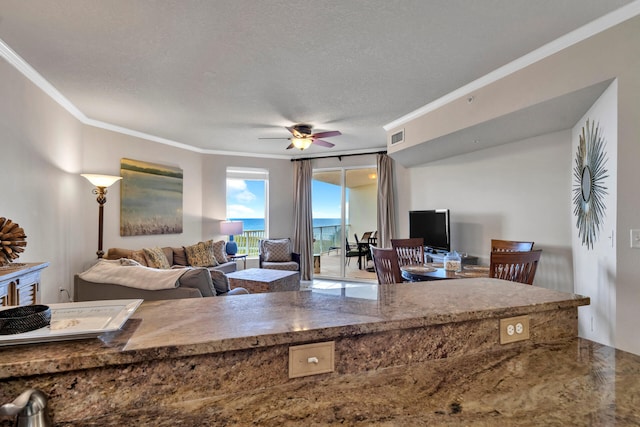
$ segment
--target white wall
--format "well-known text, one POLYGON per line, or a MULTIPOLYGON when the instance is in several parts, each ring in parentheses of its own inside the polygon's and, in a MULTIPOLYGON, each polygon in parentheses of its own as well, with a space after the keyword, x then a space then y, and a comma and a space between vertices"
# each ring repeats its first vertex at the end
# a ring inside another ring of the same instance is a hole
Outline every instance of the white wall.
POLYGON ((377 230, 377 208, 376 204, 377 198, 377 182, 376 184, 366 185, 355 187, 350 189, 349 206, 349 220, 352 227, 350 230, 349 241, 355 241, 353 234, 357 234, 358 238, 362 236, 364 232, 377 230))
MULTIPOLYGON (((579 308, 579 335, 606 345, 614 345, 615 338, 616 302, 615 280, 616 276, 616 255, 615 242, 617 207, 617 88, 617 81, 614 81, 589 110, 577 123, 572 131, 573 153, 571 165, 576 165, 576 157, 579 138, 587 120, 599 127, 605 144, 607 178, 601 183, 607 189, 602 200, 606 209, 599 225, 598 238, 592 248, 582 244, 577 227, 572 226, 572 243, 574 259, 575 293, 591 297, 591 305, 579 308)), ((572 178, 571 184, 576 185, 575 178, 572 178)), ((572 215, 573 224, 577 218, 572 215)))
MULTIPOLYGON (((410 190, 411 198, 409 206, 400 206, 399 215, 408 217, 408 210, 449 208, 451 216, 452 249, 480 257, 480 263, 488 265, 491 239, 500 239, 534 241, 535 247, 544 250, 535 279, 535 285, 566 291, 573 292, 571 265, 571 240, 569 211, 571 194, 566 182, 570 181, 570 135, 567 130, 450 158, 410 169, 410 190)), ((401 237, 408 237, 408 227, 404 226, 397 234, 401 237)))
POLYGON ((15 262, 50 262, 50 266, 43 271, 41 295, 44 302, 58 301, 58 287, 72 288, 70 278, 79 267, 83 249, 85 210, 82 201, 85 197, 83 179, 78 175, 81 171, 82 137, 83 129, 79 122, 4 61, 0 61, 0 160, 2 164, 0 202, 0 217, 6 217, 17 223, 25 230, 27 245, 25 250, 15 262))

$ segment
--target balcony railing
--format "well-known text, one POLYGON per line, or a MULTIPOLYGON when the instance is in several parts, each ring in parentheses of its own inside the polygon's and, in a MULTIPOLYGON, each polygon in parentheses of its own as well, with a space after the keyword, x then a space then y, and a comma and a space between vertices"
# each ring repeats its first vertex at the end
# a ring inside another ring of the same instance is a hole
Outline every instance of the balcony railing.
MULTIPOLYGON (((326 253, 331 249, 335 249, 341 247, 340 236, 341 225, 333 225, 331 226, 322 226, 313 228, 314 247, 314 254, 326 253)), ((258 246, 260 240, 265 238, 265 230, 252 230, 248 231, 244 231, 243 234, 233 236, 238 246, 238 252, 246 254, 251 257, 257 257, 259 252, 258 246)), ((347 235, 350 226, 347 224, 347 235)))
MULTIPOLYGON (((329 226, 313 227, 314 249, 314 254, 320 254, 325 253, 332 249, 337 249, 341 247, 341 225, 333 225, 329 226)), ((348 235, 349 225, 345 225, 347 231, 345 235, 348 235)))
POLYGON ((265 230, 252 230, 248 231, 244 231, 242 235, 233 236, 237 244, 239 253, 244 253, 251 257, 257 257, 259 252, 258 245, 260 240, 265 238, 265 230))

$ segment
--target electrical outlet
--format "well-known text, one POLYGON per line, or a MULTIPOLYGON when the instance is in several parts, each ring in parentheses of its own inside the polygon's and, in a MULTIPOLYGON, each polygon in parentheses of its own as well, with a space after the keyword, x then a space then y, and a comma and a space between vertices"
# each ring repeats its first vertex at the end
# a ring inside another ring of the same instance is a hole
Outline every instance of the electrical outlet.
POLYGON ((528 315, 509 318, 500 319, 500 343, 505 344, 530 339, 529 319, 528 315))

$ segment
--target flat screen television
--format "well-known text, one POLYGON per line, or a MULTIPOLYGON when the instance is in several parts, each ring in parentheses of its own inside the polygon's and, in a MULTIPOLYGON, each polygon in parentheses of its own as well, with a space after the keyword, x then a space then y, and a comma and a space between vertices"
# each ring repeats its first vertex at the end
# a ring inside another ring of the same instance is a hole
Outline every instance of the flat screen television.
POLYGON ((450 218, 448 209, 437 209, 433 210, 409 211, 409 232, 410 238, 423 238, 425 247, 437 252, 449 252, 451 244, 450 241, 450 218))

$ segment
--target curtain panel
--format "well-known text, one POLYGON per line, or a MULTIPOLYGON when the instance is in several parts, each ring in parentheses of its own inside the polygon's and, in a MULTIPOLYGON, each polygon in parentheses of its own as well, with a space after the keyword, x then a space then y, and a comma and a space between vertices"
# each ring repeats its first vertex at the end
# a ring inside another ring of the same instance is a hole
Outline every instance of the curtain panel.
POLYGON ((313 237, 312 214, 312 167, 311 160, 302 160, 295 162, 294 175, 294 233, 293 240, 294 252, 300 253, 300 276, 301 280, 311 280, 311 276, 313 255, 313 237))
POLYGON ((394 185, 393 180, 393 160, 387 154, 379 153, 376 158, 377 162, 378 180, 377 209, 378 247, 387 248, 391 247, 390 240, 395 236, 395 203, 393 189, 394 185))

